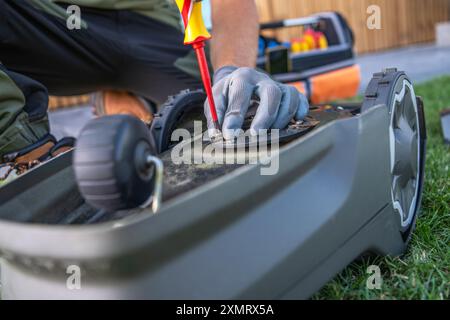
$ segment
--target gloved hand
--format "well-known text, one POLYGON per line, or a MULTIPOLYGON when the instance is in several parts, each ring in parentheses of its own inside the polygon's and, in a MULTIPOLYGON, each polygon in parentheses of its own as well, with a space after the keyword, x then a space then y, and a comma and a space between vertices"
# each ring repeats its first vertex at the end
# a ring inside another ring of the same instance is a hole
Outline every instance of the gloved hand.
MULTIPOLYGON (((257 134, 260 129, 284 129, 293 118, 300 120, 304 119, 309 110, 309 104, 306 97, 299 92, 295 87, 276 82, 267 75, 250 68, 239 68, 231 66, 225 66, 216 71, 214 79, 213 93, 217 111, 218 119, 222 127, 222 132, 225 139, 229 140, 234 138, 239 132, 244 122, 246 114, 251 103, 252 98, 257 97, 260 101, 256 114, 250 128, 252 134, 257 134)), ((209 107, 209 104, 206 100, 205 107, 205 114, 208 121, 208 129, 213 130, 214 127, 209 107)))

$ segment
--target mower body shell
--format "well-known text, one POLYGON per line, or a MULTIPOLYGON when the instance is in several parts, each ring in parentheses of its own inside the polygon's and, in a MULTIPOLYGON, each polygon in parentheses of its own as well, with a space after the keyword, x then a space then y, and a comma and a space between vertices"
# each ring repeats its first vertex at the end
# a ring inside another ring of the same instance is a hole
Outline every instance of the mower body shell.
MULTIPOLYGON (((34 184, 21 185, 24 197, 17 197, 16 203, 5 203, 0 210, 0 235, 2 299, 279 299, 308 298, 347 265, 364 253, 399 254, 405 249, 399 229, 400 219, 392 207, 390 194, 389 115, 386 105, 378 105, 356 117, 333 121, 280 149, 278 174, 262 176, 260 165, 248 165, 164 203, 158 214, 152 214, 150 210, 116 221, 93 225, 69 226, 35 224, 5 219, 5 215, 32 221, 33 209, 41 205, 52 206, 62 202, 54 192, 45 191, 39 196, 24 196, 34 184)), ((46 170, 53 170, 52 183, 62 186, 74 185, 70 153, 52 161, 40 171, 30 172, 30 177, 42 175, 40 184, 45 184, 46 170)))

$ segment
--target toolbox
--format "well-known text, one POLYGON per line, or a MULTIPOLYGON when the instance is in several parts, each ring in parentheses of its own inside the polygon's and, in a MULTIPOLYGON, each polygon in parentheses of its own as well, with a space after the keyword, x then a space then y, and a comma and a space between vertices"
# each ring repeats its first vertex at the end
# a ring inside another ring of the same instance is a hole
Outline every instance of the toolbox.
POLYGON ((336 12, 326 12, 306 17, 279 21, 262 24, 261 29, 259 55, 257 64, 259 68, 267 71, 277 80, 294 86, 308 97, 312 104, 316 104, 354 97, 358 92, 360 85, 360 67, 355 63, 354 44, 354 34, 344 17, 336 12), (283 42, 275 38, 270 38, 264 35, 268 31, 301 26, 304 32, 299 31, 299 38, 288 42, 283 42), (314 44, 313 40, 320 43, 314 44))

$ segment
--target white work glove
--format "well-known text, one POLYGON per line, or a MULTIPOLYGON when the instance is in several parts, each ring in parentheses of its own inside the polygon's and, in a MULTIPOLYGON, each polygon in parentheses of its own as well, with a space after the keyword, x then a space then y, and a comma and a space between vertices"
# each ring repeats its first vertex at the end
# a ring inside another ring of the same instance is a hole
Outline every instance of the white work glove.
MULTIPOLYGON (((230 140, 237 136, 243 124, 252 99, 256 97, 260 102, 253 121, 250 128, 252 134, 256 134, 263 129, 284 129, 294 117, 297 120, 303 120, 308 113, 309 109, 309 104, 307 98, 294 87, 277 82, 272 79, 267 75, 251 68, 239 68, 231 66, 225 66, 216 71, 214 77, 213 95, 217 111, 218 119, 221 126, 223 135, 226 140, 230 140)), ((214 132, 214 126, 211 115, 208 100, 205 103, 205 114, 207 119, 209 132, 214 132)))

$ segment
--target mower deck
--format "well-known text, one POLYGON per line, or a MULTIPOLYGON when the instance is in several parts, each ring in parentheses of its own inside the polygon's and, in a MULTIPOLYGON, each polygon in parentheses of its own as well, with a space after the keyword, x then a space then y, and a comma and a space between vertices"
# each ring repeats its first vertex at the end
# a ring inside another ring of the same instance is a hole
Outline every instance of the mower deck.
MULTIPOLYGON (((262 164, 226 166, 195 165, 175 166, 170 164, 170 150, 159 156, 166 165, 162 207, 155 214, 150 208, 110 212, 94 209, 86 203, 78 191, 72 164, 72 153, 68 153, 32 170, 0 190, 0 252, 2 256, 2 298, 115 299, 294 299, 309 297, 349 263, 363 254, 397 255, 404 252, 411 236, 420 207, 424 175, 426 137, 422 99, 416 97, 411 82, 404 73, 389 69, 374 75, 362 105, 322 106, 312 109, 310 114, 321 123, 308 133, 281 146, 278 159, 278 172, 273 175, 261 175, 262 164), (82 290, 67 290, 67 267, 77 265, 82 271, 82 290), (415 181, 417 198, 398 197, 398 190, 408 190, 411 179, 415 181), (408 126, 397 124, 407 115, 408 126)), ((163 142, 172 127, 161 127, 163 142)), ((185 97, 193 97, 193 93, 184 93, 185 97)), ((101 129, 106 122, 100 120, 101 129)))
POLYGON ((208 170, 195 169, 193 173, 206 172, 208 183, 171 198, 171 186, 165 185, 166 200, 158 214, 152 215, 149 209, 108 214, 93 210, 85 204, 77 192, 70 165, 70 153, 49 163, 48 168, 62 167, 59 172, 35 185, 40 167, 11 184, 8 188, 29 188, 5 202, 1 209, 0 242, 7 261, 2 266, 2 277, 10 283, 20 283, 24 277, 22 265, 30 262, 36 274, 27 278, 23 290, 11 292, 7 285, 3 294, 7 297, 55 296, 62 298, 95 298, 104 297, 125 298, 142 297, 159 299, 170 298, 233 298, 308 297, 350 260, 367 250, 375 249, 381 253, 400 253, 403 249, 400 232, 396 241, 394 237, 398 219, 389 203, 389 173, 388 114, 385 106, 380 105, 362 115, 331 122, 313 130, 310 134, 283 147, 280 152, 280 171, 277 175, 261 177, 259 166, 243 166, 230 173, 213 167, 208 170), (65 286, 65 265, 78 264, 84 271, 85 288, 80 291, 68 291, 65 286), (77 227, 45 226, 41 224, 91 224, 97 222, 105 223, 77 227), (209 206, 201 206, 199 199, 208 199, 209 206), (114 279, 126 279, 126 288, 114 279), (339 255, 338 259, 325 262, 333 255, 339 255), (327 202, 316 201, 326 195, 327 202), (251 181, 242 189, 242 181, 251 181), (365 228, 370 228, 362 235, 358 234, 365 228), (42 282, 48 276, 55 280, 42 282), (310 279, 311 272, 320 274, 310 279), (378 234, 386 234, 381 242, 378 234), (213 172, 221 177, 210 178, 213 172), (106 273, 114 278, 101 276, 106 273), (371 170, 366 170, 369 161, 371 170))
MULTIPOLYGON (((86 203, 78 191, 71 166, 72 162, 72 152, 70 152, 32 170, 3 188, 0 194, 0 202, 3 203, 0 213, 0 218, 20 222, 66 225, 81 224, 91 224, 120 219, 140 212, 140 210, 127 210, 113 213, 95 209, 86 203), (40 205, 40 199, 46 199, 45 204, 40 205), (31 202, 36 204, 32 206, 23 206, 31 202)), ((243 167, 243 164, 225 165, 187 164, 175 165, 171 159, 171 150, 160 155, 164 165, 163 201, 165 202, 243 167)), ((326 105, 312 108, 311 115, 319 123, 311 130, 315 130, 334 120, 353 116, 350 110, 358 110, 358 106, 349 106, 345 107, 326 105)), ((310 130, 305 130, 303 134, 307 134, 310 130)))

